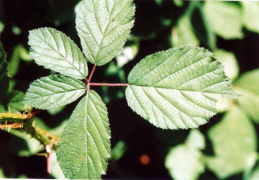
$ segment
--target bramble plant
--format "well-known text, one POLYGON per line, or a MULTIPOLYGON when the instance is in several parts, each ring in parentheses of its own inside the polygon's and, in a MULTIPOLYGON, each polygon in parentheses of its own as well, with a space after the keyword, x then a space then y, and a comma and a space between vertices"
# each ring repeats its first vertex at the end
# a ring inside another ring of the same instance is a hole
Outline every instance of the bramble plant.
POLYGON ((91 87, 96 86, 125 86, 128 105, 138 114, 156 126, 165 129, 182 129, 195 128, 207 122, 210 117, 216 114, 215 103, 223 96, 231 96, 235 95, 230 82, 224 74, 223 67, 213 56, 209 51, 201 48, 189 46, 178 48, 174 48, 148 56, 135 66, 128 76, 128 84, 95 83, 91 81, 96 67, 105 65, 109 62, 121 51, 134 22, 135 7, 132 0, 108 1, 91 0, 82 2, 76 17, 76 26, 83 50, 83 54, 75 43, 63 33, 51 28, 42 28, 30 31, 29 40, 31 58, 35 59, 36 63, 61 74, 59 75, 52 75, 38 79, 30 85, 25 97, 25 103, 38 109, 47 109, 68 104, 83 96, 73 112, 67 125, 62 134, 57 149, 57 159, 66 178, 100 178, 101 174, 105 174, 107 167, 107 160, 110 156, 110 133, 107 109, 100 97, 91 87), (89 76, 87 60, 94 65, 89 76), (85 80, 84 84, 81 80, 85 80))
MULTIPOLYGON (((108 159, 111 155, 110 142, 111 135, 108 118, 107 108, 99 95, 93 90, 95 86, 111 86, 126 87, 126 99, 129 106, 132 110, 157 127, 165 129, 185 129, 196 128, 208 122, 209 118, 216 114, 216 102, 222 97, 232 97, 236 96, 220 62, 216 59, 210 51, 199 47, 191 46, 176 47, 150 55, 141 60, 131 71, 128 76, 128 83, 123 84, 117 83, 105 83, 91 82, 96 68, 107 64, 121 51, 134 24, 135 7, 132 0, 86 0, 80 3, 79 10, 76 16, 76 28, 81 41, 83 53, 72 40, 63 33, 52 28, 42 28, 31 30, 29 35, 30 55, 37 64, 61 74, 50 75, 37 80, 31 84, 25 95, 25 103, 32 107, 43 110, 61 106, 71 103, 82 97, 73 112, 63 132, 57 147, 57 159, 66 178, 89 179, 99 179, 101 175, 106 173, 108 159), (89 73, 87 62, 93 63, 93 69, 89 73)), ((23 120, 29 117, 21 115, 23 120)))

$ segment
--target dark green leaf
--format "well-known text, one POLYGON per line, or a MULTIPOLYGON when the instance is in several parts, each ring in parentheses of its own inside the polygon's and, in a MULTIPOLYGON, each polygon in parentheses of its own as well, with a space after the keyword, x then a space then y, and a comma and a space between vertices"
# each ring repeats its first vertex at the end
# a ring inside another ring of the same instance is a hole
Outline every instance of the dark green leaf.
POLYGON ((106 173, 107 165, 107 159, 111 156, 110 143, 110 132, 107 111, 106 107, 97 93, 91 90, 87 94, 78 104, 73 112, 67 125, 62 134, 59 145, 57 151, 57 155, 58 161, 63 172, 66 178, 73 179, 100 179, 101 175, 106 173))

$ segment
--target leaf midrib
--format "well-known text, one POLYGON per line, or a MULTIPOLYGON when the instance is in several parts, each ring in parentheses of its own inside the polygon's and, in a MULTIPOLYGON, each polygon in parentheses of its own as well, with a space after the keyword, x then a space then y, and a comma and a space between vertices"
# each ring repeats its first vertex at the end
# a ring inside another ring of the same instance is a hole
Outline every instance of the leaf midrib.
MULTIPOLYGON (((135 86, 150 88, 165 89, 177 91, 190 92, 206 93, 211 94, 218 94, 222 95, 223 93, 210 92, 204 91, 200 91, 196 90, 198 91, 192 90, 178 89, 167 87, 159 87, 155 86, 139 85, 131 85, 131 84, 128 86, 135 86)), ((215 84, 212 84, 211 86, 222 83, 226 83, 223 81, 219 82, 215 84)), ((208 87, 210 87, 209 85, 208 87)))
MULTIPOLYGON (((40 95, 40 97, 34 98, 29 97, 31 98, 29 99, 34 99, 35 100, 39 98, 42 98, 49 97, 61 94, 69 93, 72 92, 83 91, 86 89, 75 89, 77 90, 72 90, 61 92, 56 93, 49 95, 45 95, 47 96, 40 95)), ((39 94, 28 92, 26 93, 28 94, 32 94, 39 95, 39 94)), ((51 92, 53 91, 48 90, 51 92)), ((49 89, 44 89, 47 90, 49 89)))
MULTIPOLYGON (((107 32, 106 32, 108 28, 110 25, 111 21, 111 17, 112 11, 115 5, 115 1, 112 7, 111 12, 110 14, 109 11, 106 7, 106 9, 109 14, 109 21, 106 27, 105 28, 103 33, 100 31, 101 32, 103 36, 102 38, 99 46, 98 49, 96 56, 96 62, 100 62, 98 61, 97 61, 99 57, 100 53, 103 48, 101 48, 104 40, 107 35, 107 32)), ((125 4, 121 10, 121 11, 118 12, 114 17, 114 18, 122 11, 127 4, 126 2, 125 4)), ((118 26, 116 26, 112 29, 111 30, 110 32, 109 30, 109 33, 116 28, 120 25, 120 23, 122 20, 119 22, 118 21, 118 26)), ((97 20, 96 18, 96 22, 98 22, 97 20)), ((122 19, 124 19, 123 17, 122 19)), ((98 26, 99 28, 99 25, 98 26)))
MULTIPOLYGON (((138 78, 140 79, 134 80, 134 83, 137 83, 143 79, 144 77, 149 76, 149 74, 155 70, 155 69, 159 69, 159 67, 171 60, 172 56, 177 52, 175 50, 174 53, 160 64, 159 65, 154 67, 155 68, 149 69, 149 70, 144 76, 140 77, 138 78)), ((173 63, 175 64, 181 59, 185 56, 192 50, 194 49, 192 48, 190 48, 187 52, 183 53, 185 54, 183 55, 175 62, 173 63)), ((154 59, 151 59, 152 54, 151 56, 150 54, 149 59, 150 60, 152 61, 154 59)), ((146 63, 148 63, 147 60, 146 63)), ((131 73, 130 75, 132 76, 131 73)))

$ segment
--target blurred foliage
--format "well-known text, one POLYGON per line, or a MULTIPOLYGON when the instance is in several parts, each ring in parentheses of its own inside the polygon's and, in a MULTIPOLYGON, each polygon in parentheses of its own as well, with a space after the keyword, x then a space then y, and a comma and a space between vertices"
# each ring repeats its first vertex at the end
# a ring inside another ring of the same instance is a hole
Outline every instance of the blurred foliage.
POLYGON ((171 149, 166 158, 165 165, 168 170, 169 168, 170 175, 175 179, 186 179, 190 180, 197 179, 201 173, 205 172, 205 167, 204 162, 202 159, 202 153, 199 151, 205 148, 205 143, 203 135, 197 130, 192 130, 188 136, 186 140, 185 144, 179 145, 171 149))
MULTIPOLYGON (((108 106, 112 137, 112 157, 109 163, 107 175, 103 178, 141 178, 210 179, 259 179, 257 140, 258 142, 259 105, 259 3, 247 1, 238 2, 216 1, 192 1, 172 0, 168 1, 156 0, 145 1, 135 0, 136 8, 136 21, 124 50, 111 62, 107 65, 97 69, 93 77, 93 82, 127 82, 126 77, 135 64, 147 55, 176 46, 193 45, 202 46, 214 52, 216 57, 223 63, 226 73, 233 82, 234 87, 240 96, 230 101, 223 100, 218 103, 218 110, 222 113, 212 118, 208 124, 202 126, 197 130, 181 130, 173 131, 159 129, 151 125, 135 114, 127 107, 123 88, 97 87, 96 90, 108 106), (146 154, 150 159, 149 164, 142 164, 140 158, 142 154, 146 154)), ((69 36, 80 46, 75 27, 75 13, 78 0, 1 0, 0 5, 0 36, 1 40, 0 51, 0 112, 21 112, 31 110, 23 102, 24 93, 32 81, 43 76, 53 73, 36 65, 28 55, 28 31, 40 27, 53 27, 63 32, 69 36)), ((44 147, 22 131, 12 129, 9 134, 6 130, 0 130, 0 178, 48 178, 46 170, 46 158, 36 154, 45 152, 44 147)), ((77 102, 63 107, 42 112, 34 120, 37 126, 59 137, 77 102)), ((64 177, 57 163, 54 151, 52 157, 52 178, 60 178, 64 177)))

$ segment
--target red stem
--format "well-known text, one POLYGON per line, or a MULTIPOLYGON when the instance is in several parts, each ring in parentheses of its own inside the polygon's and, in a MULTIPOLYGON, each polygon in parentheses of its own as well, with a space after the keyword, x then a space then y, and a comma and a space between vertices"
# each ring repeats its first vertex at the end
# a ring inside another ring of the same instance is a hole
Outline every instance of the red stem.
POLYGON ((114 86, 121 87, 126 87, 130 85, 127 83, 89 83, 89 86, 105 86, 116 87, 114 86))
POLYGON ((130 85, 127 83, 93 83, 95 82, 91 83, 91 80, 94 72, 96 68, 96 64, 94 64, 94 65, 88 79, 86 77, 85 80, 87 84, 86 90, 88 91, 90 90, 90 86, 103 86, 116 87, 114 86, 119 87, 126 87, 130 85))
POLYGON ((90 83, 94 72, 96 68, 96 64, 94 64, 93 68, 90 74, 88 79, 88 83, 90 83))
POLYGON ((86 84, 88 84, 88 82, 89 82, 87 78, 85 77, 86 84))
POLYGON ((29 117, 28 115, 26 119, 30 119, 38 114, 44 110, 36 110, 32 112, 29 114, 29 117))

